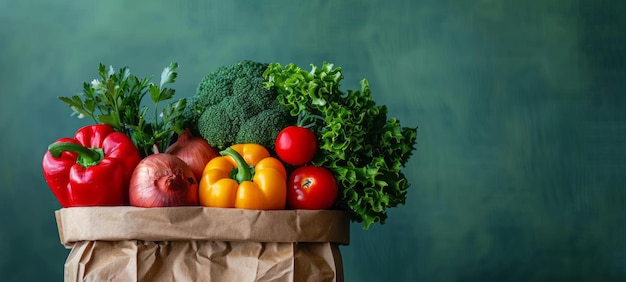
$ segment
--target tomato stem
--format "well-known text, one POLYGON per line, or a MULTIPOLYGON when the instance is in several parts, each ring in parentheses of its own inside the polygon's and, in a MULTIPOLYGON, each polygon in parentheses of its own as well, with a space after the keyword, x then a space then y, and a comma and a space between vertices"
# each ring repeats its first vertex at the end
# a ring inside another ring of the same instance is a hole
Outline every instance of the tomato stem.
POLYGON ((313 180, 310 178, 306 178, 302 183, 302 188, 307 189, 309 189, 313 183, 313 180))

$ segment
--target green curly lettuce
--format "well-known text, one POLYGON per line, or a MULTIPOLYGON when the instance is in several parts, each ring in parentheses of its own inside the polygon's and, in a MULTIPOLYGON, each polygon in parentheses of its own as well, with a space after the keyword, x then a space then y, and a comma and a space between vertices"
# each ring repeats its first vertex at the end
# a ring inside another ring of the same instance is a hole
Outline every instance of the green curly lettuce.
POLYGON ((279 63, 270 64, 263 75, 266 80, 264 87, 276 89, 278 93, 277 100, 289 109, 291 116, 305 114, 323 117, 310 128, 318 135, 319 150, 312 164, 326 167, 333 172, 341 188, 336 207, 350 211, 352 220, 364 223, 363 229, 367 229, 374 223, 384 224, 387 217, 386 209, 405 203, 407 191, 410 185, 402 170, 415 149, 418 127, 402 127, 398 119, 387 117, 388 111, 386 105, 377 105, 373 99, 367 79, 361 80, 359 90, 342 91, 339 84, 343 78, 340 67, 324 62, 321 68, 311 65, 312 69, 308 72, 294 64, 288 64, 283 68, 279 63))

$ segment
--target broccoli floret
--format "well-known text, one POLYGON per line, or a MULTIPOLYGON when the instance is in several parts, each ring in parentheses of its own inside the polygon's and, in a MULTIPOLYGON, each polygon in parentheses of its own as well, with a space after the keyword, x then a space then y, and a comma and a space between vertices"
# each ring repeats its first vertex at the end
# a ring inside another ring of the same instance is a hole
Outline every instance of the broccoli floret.
POLYGON ((232 85, 233 93, 238 93, 237 97, 238 96, 246 99, 250 106, 255 108, 255 112, 259 112, 265 109, 274 102, 276 101, 276 92, 272 92, 264 88, 263 89, 264 78, 260 77, 252 77, 248 76, 246 77, 241 77, 236 79, 232 85))
POLYGON ((286 119, 283 117, 290 114, 287 109, 276 101, 271 107, 262 111, 258 114, 247 120, 241 125, 238 133, 235 139, 235 144, 250 143, 264 144, 264 146, 270 150, 274 150, 275 142, 276 137, 281 130, 294 123, 290 119, 286 119))
POLYGON ((204 77, 199 84, 195 95, 188 99, 188 106, 183 116, 186 126, 192 131, 206 139, 211 145, 221 150, 236 143, 259 143, 272 151, 276 136, 281 129, 295 122, 295 118, 290 115, 287 109, 276 100, 277 93, 274 89, 270 90, 263 87, 264 82, 263 73, 267 69, 268 64, 245 60, 232 65, 221 66, 204 77))
POLYGON ((181 116, 181 124, 185 127, 191 130, 192 134, 195 136, 199 136, 199 133, 197 124, 201 115, 207 107, 203 99, 199 99, 199 96, 191 96, 186 99, 186 105, 181 116))
POLYGON ((210 140, 210 144, 215 147, 222 149, 229 146, 233 143, 238 132, 237 128, 241 125, 243 119, 236 118, 236 114, 233 112, 238 110, 235 103, 231 103, 232 97, 227 97, 221 103, 207 107, 199 118, 197 123, 198 131, 206 140, 210 140))

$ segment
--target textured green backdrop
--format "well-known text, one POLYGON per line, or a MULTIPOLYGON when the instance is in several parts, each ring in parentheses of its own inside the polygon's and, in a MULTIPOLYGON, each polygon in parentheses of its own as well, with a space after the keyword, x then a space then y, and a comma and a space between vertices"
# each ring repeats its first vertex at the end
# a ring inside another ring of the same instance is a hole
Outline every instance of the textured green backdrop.
POLYGON ((62 281, 63 263, 68 252, 59 243, 53 212, 60 207, 43 181, 39 163, 47 145, 59 137, 71 135, 84 121, 70 117, 70 110, 55 97, 79 93, 83 82, 96 78, 98 62, 118 68, 125 65, 140 76, 157 76, 170 61, 180 62, 179 78, 175 85, 179 96, 192 95, 199 80, 215 67, 245 59, 303 65, 331 62, 344 67, 344 87, 354 90, 361 78, 368 78, 376 101, 384 105, 406 125, 419 125, 418 149, 405 170, 412 184, 407 204, 392 210, 387 223, 362 232, 360 224, 353 224, 351 245, 342 248, 347 281, 626 281, 626 111, 626 31, 626 6, 618 1, 501 1, 497 0, 353 1, 151 1, 1 0, 0 5, 0 151, 0 276, 2 281, 62 281))

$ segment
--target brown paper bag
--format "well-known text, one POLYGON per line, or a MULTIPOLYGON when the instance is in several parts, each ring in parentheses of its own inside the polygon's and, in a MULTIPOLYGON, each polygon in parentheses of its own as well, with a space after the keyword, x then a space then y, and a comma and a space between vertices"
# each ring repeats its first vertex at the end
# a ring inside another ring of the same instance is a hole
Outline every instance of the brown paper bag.
POLYGON ((87 207, 62 209, 55 212, 61 243, 72 249, 65 263, 65 281, 315 281, 343 281, 343 268, 339 245, 349 245, 349 217, 346 212, 324 210, 318 211, 296 210, 266 211, 199 207, 146 208, 128 207, 87 207))

